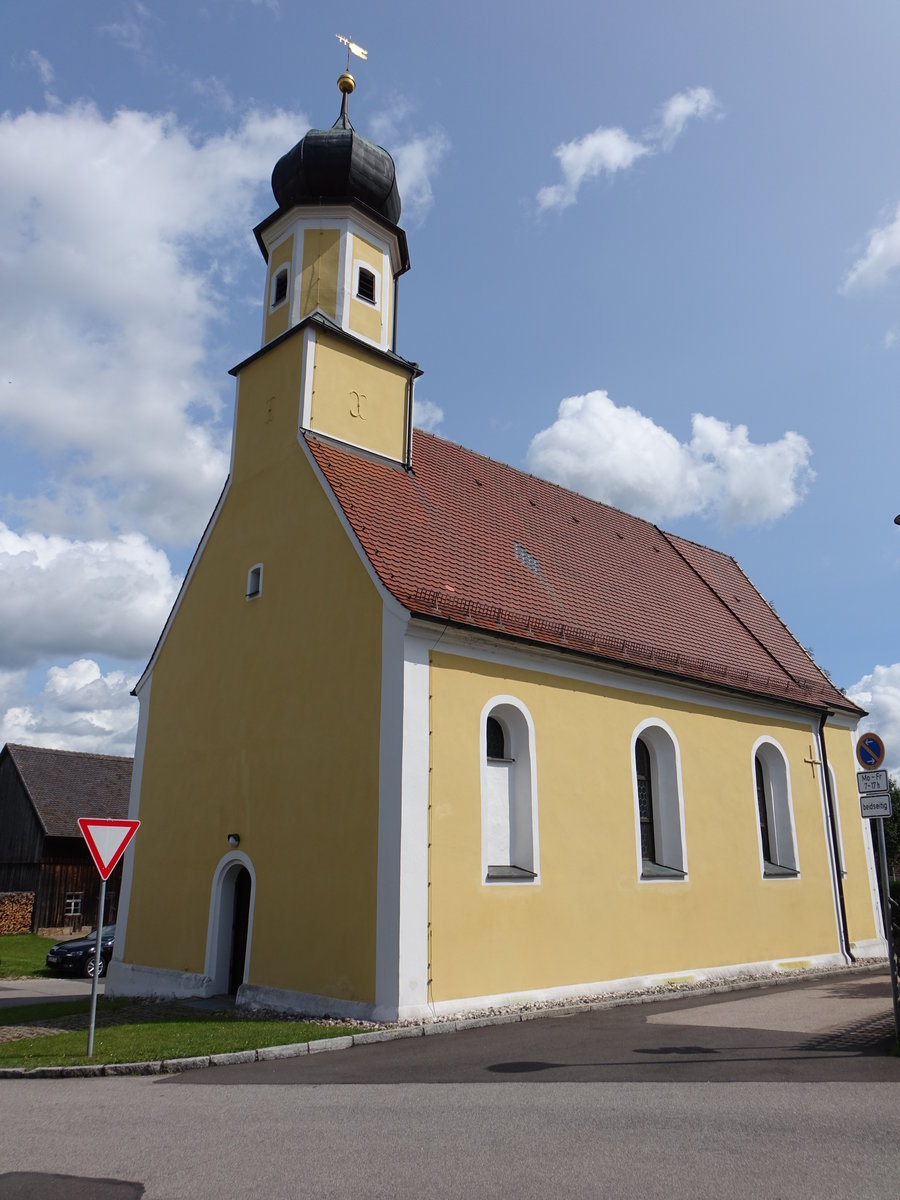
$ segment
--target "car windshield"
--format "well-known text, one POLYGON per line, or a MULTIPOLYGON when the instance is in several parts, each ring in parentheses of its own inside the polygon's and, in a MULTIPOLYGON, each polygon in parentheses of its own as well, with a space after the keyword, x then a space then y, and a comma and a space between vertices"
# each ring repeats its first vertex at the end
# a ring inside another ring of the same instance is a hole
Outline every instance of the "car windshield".
MULTIPOLYGON (((115 925, 109 925, 102 928, 102 939, 115 938, 116 927, 115 925)), ((96 939, 97 934, 97 930, 93 929, 90 933, 84 935, 84 940, 96 939)))

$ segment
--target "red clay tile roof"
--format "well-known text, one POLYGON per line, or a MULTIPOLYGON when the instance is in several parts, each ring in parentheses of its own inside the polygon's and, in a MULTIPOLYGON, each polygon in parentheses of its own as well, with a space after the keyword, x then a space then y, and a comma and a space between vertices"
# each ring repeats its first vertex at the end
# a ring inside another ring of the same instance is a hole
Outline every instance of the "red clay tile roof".
POLYGON ((46 834, 52 837, 82 837, 76 818, 83 816, 114 819, 127 818, 133 761, 131 757, 120 757, 7 744, 6 748, 17 768, 46 834))
POLYGON ((382 582, 401 604, 415 614, 748 693, 861 712, 830 683, 729 556, 662 532, 647 522, 418 430, 414 432, 413 473, 370 460, 307 434, 308 445, 382 582))

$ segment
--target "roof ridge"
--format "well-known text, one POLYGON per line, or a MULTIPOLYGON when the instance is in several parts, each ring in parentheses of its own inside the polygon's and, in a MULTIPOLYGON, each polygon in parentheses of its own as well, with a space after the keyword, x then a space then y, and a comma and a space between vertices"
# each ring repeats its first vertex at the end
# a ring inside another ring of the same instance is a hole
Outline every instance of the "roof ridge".
POLYGON ((813 657, 807 649, 792 633, 778 612, 756 585, 751 581, 737 560, 733 560, 735 567, 747 583, 755 592, 782 629, 800 648, 811 664, 836 692, 843 696, 843 694, 813 657))
MULTIPOLYGON (((814 669, 833 690, 842 696, 844 695, 816 661, 814 657, 792 632, 777 610, 747 574, 740 563, 734 556, 680 535, 666 533, 665 536, 670 540, 674 538, 721 558, 728 560, 744 580, 746 585, 755 593, 792 643, 799 647, 814 669)), ((737 612, 726 601, 726 608, 751 632, 737 612)), ((768 647, 764 647, 771 656, 781 665, 781 660, 768 647)), ((783 667, 794 679, 793 674, 783 667)))
MULTIPOLYGON (((762 640, 747 623, 744 619, 697 568, 693 565, 674 542, 678 535, 663 534, 675 551, 711 592, 763 650, 797 686, 802 686, 802 681, 782 662, 780 657, 767 645, 762 640)), ((743 577, 761 599, 764 599, 745 574, 741 572, 743 577)))
POLYGON ((70 755, 94 758, 104 758, 134 762, 134 755, 114 755, 102 752, 80 751, 63 748, 27 745, 22 743, 6 742, 6 748, 10 750, 25 750, 57 755, 70 755))
POLYGON ((734 556, 707 544, 674 532, 659 530, 666 538, 675 538, 689 545, 694 546, 701 550, 714 554, 720 557, 728 559, 738 565, 734 556))

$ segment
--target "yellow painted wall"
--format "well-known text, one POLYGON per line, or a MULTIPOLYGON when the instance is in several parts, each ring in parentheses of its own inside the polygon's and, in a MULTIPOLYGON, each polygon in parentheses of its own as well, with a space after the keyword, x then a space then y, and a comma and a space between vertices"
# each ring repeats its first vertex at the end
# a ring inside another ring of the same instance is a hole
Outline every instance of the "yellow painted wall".
POLYGON ((306 229, 304 236, 301 281, 300 319, 317 309, 332 319, 336 319, 338 282, 340 259, 340 233, 338 229, 317 229, 306 229))
MULTIPOLYGON (((808 764, 810 728, 713 710, 490 665, 443 653, 433 653, 431 695, 431 930, 433 999, 437 1001, 730 964, 837 952, 838 946, 819 788, 808 764), (498 694, 515 695, 527 706, 535 722, 541 882, 510 885, 482 883, 479 719, 485 704, 498 694), (661 717, 677 736, 682 762, 688 881, 640 883, 638 875, 630 746, 634 727, 650 716, 661 717), (789 758, 801 879, 761 879, 751 748, 762 733, 776 738, 789 758)), ((851 936, 856 939, 874 936, 858 823, 845 818, 843 830, 848 852, 851 936)))
POLYGON ((317 330, 310 423, 310 428, 401 462, 405 460, 409 376, 408 371, 317 330))
MULTIPOLYGON (((358 298, 354 290, 350 296, 349 313, 349 326, 351 331, 380 343, 382 335, 382 312, 379 293, 376 297, 380 303, 376 306, 358 298)), ((377 274, 377 289, 383 280, 389 265, 389 260, 382 249, 355 233, 351 238, 350 252, 354 262, 358 260, 370 266, 377 274)))
POLYGON ((274 249, 270 257, 267 278, 265 302, 267 306, 265 333, 265 342, 268 342, 286 331, 289 326, 292 290, 291 267, 293 251, 293 235, 289 235, 281 244, 274 249), (280 269, 287 264, 289 270, 287 299, 273 310, 271 303, 272 291, 272 282, 280 269))
POLYGON ((297 442, 301 337, 288 339, 249 364, 241 373, 234 473, 231 488, 154 669, 141 800, 141 829, 124 953, 125 961, 194 972, 203 972, 212 877, 231 831, 237 831, 257 877, 249 982, 369 1002, 374 1000, 381 628, 381 600, 351 547, 297 442), (264 563, 262 596, 249 602, 244 598, 248 568, 264 563))

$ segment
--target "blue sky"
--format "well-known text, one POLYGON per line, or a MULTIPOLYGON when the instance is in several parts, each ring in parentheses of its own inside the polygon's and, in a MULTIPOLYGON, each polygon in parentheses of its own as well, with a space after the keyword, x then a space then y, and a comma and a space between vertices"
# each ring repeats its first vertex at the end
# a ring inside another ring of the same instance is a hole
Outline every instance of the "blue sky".
POLYGON ((891 523, 900 506, 892 449, 900 433, 900 161, 895 146, 900 93, 900 7, 887 0, 741 4, 638 0, 626 6, 571 3, 344 4, 338 12, 280 0, 33 2, 5 5, 0 153, 0 437, 0 739, 130 753, 137 709, 128 692, 148 657, 226 473, 234 388, 226 370, 259 346, 264 269, 250 229, 272 210, 271 166, 311 125, 330 126, 339 111, 340 32, 368 48, 350 109, 356 127, 391 150, 397 163, 413 269, 401 282, 398 350, 423 365, 418 420, 455 441, 552 478, 734 555, 816 660, 866 707, 900 767, 900 529, 891 523))

